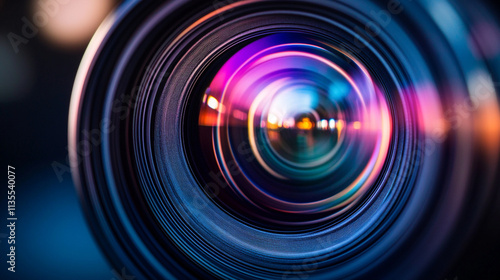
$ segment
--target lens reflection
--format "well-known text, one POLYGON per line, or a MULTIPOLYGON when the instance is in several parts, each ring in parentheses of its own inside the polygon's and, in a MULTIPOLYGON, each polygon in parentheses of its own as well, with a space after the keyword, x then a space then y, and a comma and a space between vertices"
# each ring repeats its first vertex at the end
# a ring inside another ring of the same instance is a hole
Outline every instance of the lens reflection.
POLYGON ((72 167, 91 226, 115 268, 126 267, 140 279, 287 279, 426 279, 439 277, 465 247, 480 220, 493 208, 498 164, 497 93, 493 85, 499 78, 494 46, 474 30, 487 24, 498 25, 478 1, 404 1, 397 12, 379 1, 249 1, 230 2, 216 9, 189 1, 132 1, 97 34, 75 84, 70 131, 72 167), (89 152, 85 150, 89 132, 99 131, 103 142, 89 152))
MULTIPOLYGON (((228 188, 223 190, 235 193, 231 199, 244 201, 246 206, 239 210, 246 216, 257 208, 261 211, 264 219, 275 223, 308 224, 326 220, 340 213, 363 195, 377 179, 388 152, 391 132, 391 118, 384 96, 377 88, 367 71, 359 61, 311 36, 290 32, 284 32, 265 36, 245 46, 223 64, 205 90, 198 120, 202 145, 211 139, 212 149, 205 149, 204 156, 218 165, 211 167, 213 172, 219 172, 228 188)), ((231 205, 235 202, 218 201, 224 205, 231 205)))

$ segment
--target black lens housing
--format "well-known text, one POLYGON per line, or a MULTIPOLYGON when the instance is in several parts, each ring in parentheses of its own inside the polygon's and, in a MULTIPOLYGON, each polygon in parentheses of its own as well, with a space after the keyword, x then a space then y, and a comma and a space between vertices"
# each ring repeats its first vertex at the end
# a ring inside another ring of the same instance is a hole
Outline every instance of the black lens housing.
MULTIPOLYGON (((257 1, 217 2, 179 0, 175 1, 126 1, 97 33, 87 52, 75 84, 70 120, 71 157, 73 172, 89 224, 108 258, 117 269, 125 267, 140 279, 210 279, 214 278, 265 279, 307 277, 318 279, 365 279, 392 278, 419 279, 423 277, 441 275, 454 259, 442 256, 456 256, 474 229, 475 222, 492 203, 496 193, 498 150, 483 145, 474 123, 482 108, 474 111, 455 128, 444 131, 442 138, 433 138, 428 129, 440 121, 440 113, 447 112, 468 95, 469 80, 463 78, 455 47, 441 34, 423 5, 412 3, 405 5, 406 17, 393 16, 392 21, 374 37, 361 36, 357 30, 378 22, 369 11, 383 11, 381 1, 367 1, 361 9, 346 1, 257 1), (194 129, 199 121, 200 102, 207 86, 227 60, 249 43, 276 32, 295 32, 323 39, 362 63, 387 101, 392 126, 389 149, 380 173, 364 194, 346 210, 299 215, 283 215, 247 205, 219 182, 216 158, 202 155, 208 151, 199 141, 211 135, 210 128, 204 132, 194 129)), ((492 70, 495 62, 483 60, 492 70)), ((468 4, 461 4, 460 11, 464 11, 468 4)), ((500 72, 490 71, 493 78, 500 72)))

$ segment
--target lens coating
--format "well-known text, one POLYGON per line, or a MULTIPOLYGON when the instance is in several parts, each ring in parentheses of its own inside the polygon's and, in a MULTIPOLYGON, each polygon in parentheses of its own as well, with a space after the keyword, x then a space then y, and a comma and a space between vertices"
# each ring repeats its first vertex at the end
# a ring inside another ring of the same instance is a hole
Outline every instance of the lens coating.
POLYGON ((158 1, 130 1, 109 31, 98 48, 92 48, 93 60, 85 63, 75 90, 71 139, 74 153, 87 153, 74 167, 84 205, 97 237, 116 269, 125 267, 140 279, 183 279, 425 279, 440 273, 459 249, 470 226, 460 215, 467 212, 468 221, 479 217, 496 170, 498 142, 494 136, 496 94, 492 84, 494 46, 468 32, 450 26, 464 26, 467 19, 496 27, 491 18, 468 13, 477 9, 476 4, 451 6, 447 1, 410 1, 404 4, 404 16, 391 15, 378 1, 244 1, 208 7, 207 1, 176 1, 165 3, 158 1), (90 152, 80 145, 88 133, 101 132, 102 145, 90 152), (474 51, 463 47, 463 42, 477 42, 474 51), (451 109, 462 108, 456 115, 451 109))
MULTIPOLYGON (((249 206, 240 215, 244 217, 259 208, 262 212, 260 219, 272 224, 312 224, 330 219, 357 200, 371 187, 378 176, 387 156, 391 135, 391 118, 385 98, 374 83, 368 72, 360 62, 316 37, 295 32, 277 32, 257 39, 244 46, 226 61, 217 71, 201 96, 198 126, 203 155, 211 159, 193 159, 195 163, 217 162, 210 168, 217 176, 219 186, 213 185, 217 193, 222 190, 233 192, 233 197, 249 206)), ((234 205, 234 202, 218 201, 225 205, 234 205)))

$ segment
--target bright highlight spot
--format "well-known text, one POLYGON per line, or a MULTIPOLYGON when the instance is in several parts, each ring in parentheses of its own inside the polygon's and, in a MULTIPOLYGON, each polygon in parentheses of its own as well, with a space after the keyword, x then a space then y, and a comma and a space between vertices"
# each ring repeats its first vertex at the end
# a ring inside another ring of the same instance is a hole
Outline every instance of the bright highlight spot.
POLYGON ((219 107, 219 103, 217 99, 215 97, 211 96, 209 96, 207 101, 207 105, 211 108, 215 110, 219 107))
POLYGON ((334 129, 336 124, 335 120, 334 119, 330 119, 329 124, 330 129, 334 129))
POLYGON ((272 124, 276 124, 278 123, 278 119, 274 114, 270 114, 268 117, 268 122, 272 124))
POLYGON ((328 121, 325 119, 321 121, 321 128, 323 129, 327 129, 328 127, 328 121))
POLYGON ((297 123, 297 128, 303 130, 311 130, 313 128, 313 124, 310 119, 306 117, 307 118, 303 118, 300 122, 297 123))
POLYGON ((344 121, 340 120, 336 122, 336 126, 338 131, 341 132, 345 125, 344 121))

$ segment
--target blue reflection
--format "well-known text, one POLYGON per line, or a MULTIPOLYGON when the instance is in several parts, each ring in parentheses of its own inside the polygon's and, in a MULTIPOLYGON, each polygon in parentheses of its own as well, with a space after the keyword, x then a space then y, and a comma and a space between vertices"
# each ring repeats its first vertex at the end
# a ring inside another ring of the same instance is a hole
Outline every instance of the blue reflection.
MULTIPOLYGON (((83 216, 74 186, 70 178, 65 178, 63 182, 59 182, 52 170, 48 169, 22 182, 22 178, 30 175, 18 172, 19 179, 16 191, 17 206, 16 239, 16 267, 15 278, 11 275, 6 279, 113 279, 114 275, 110 267, 99 250, 96 243, 92 237, 83 216)), ((6 251, 7 242, 1 241, 2 254, 6 251)), ((7 269, 2 269, 3 274, 7 269)))

